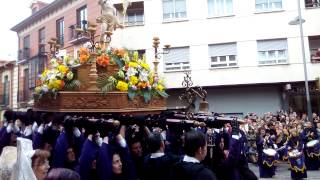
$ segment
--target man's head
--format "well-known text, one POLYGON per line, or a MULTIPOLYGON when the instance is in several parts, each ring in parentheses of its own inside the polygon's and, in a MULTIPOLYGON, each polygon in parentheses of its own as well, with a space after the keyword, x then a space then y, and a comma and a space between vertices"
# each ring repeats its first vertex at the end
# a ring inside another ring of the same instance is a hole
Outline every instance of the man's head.
POLYGON ((142 150, 142 146, 140 140, 136 139, 133 139, 130 143, 130 148, 133 156, 136 157, 141 157, 143 152, 142 150))
POLYGON ((185 135, 185 147, 184 145, 186 155, 193 157, 194 157, 200 161, 202 161, 205 157, 207 153, 207 146, 206 139, 205 135, 201 132, 192 130, 192 131, 187 132, 185 135))
POLYGON ((154 153, 158 151, 164 152, 164 149, 165 147, 163 139, 160 133, 158 132, 153 132, 153 134, 152 132, 148 138, 148 144, 149 150, 152 152, 150 153, 154 153))

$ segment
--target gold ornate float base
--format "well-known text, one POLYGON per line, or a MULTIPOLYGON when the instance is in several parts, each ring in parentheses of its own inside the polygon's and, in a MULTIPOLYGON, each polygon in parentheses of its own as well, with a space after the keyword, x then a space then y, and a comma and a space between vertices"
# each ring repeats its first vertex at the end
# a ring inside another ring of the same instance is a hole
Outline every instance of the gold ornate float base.
POLYGON ((138 96, 133 99, 135 100, 129 100, 126 92, 108 92, 105 96, 99 92, 77 91, 63 91, 58 93, 56 99, 49 96, 45 96, 38 100, 34 104, 34 111, 60 112, 108 112, 137 114, 142 113, 157 114, 161 111, 166 109, 166 99, 159 97, 152 97, 152 99, 149 103, 145 103, 143 97, 138 96))

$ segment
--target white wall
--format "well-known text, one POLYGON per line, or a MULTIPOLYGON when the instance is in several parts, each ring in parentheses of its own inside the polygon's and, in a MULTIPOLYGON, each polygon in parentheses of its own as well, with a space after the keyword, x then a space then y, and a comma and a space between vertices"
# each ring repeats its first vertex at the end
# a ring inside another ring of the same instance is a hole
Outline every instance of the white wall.
MULTIPOLYGON (((282 105, 280 88, 276 86, 262 86, 238 87, 233 87, 212 89, 204 88, 208 94, 206 100, 209 104, 209 111, 213 112, 224 113, 241 113, 246 114, 252 112, 262 115, 267 112, 275 112, 281 109, 282 105)), ((168 98, 167 105, 170 108, 172 108, 183 105, 178 97, 183 91, 183 89, 175 89, 168 92, 170 94, 170 98, 168 98)), ((197 101, 196 105, 197 107, 199 103, 197 101)))
MULTIPOLYGON (((173 47, 186 46, 190 46, 190 60, 192 73, 192 77, 196 85, 209 86, 213 86, 237 84, 246 84, 302 81, 304 79, 299 30, 299 26, 292 26, 287 23, 298 15, 296 1, 290 0, 283 0, 283 10, 277 12, 265 13, 255 13, 255 0, 240 1, 234 0, 234 15, 229 17, 207 18, 207 1, 187 0, 187 20, 179 22, 163 23, 162 18, 162 0, 144 0, 145 26, 128 27, 123 30, 117 30, 113 36, 112 46, 124 46, 133 49, 146 49, 149 63, 153 61, 152 37, 156 36, 160 38, 161 47, 165 44, 169 44, 173 47), (288 65, 258 66, 256 40, 269 39, 275 39, 278 38, 287 38, 288 46, 288 65), (208 44, 221 43, 226 42, 237 42, 237 50, 238 68, 226 69, 215 69, 209 70, 208 44)), ((320 64, 311 64, 309 59, 310 55, 309 50, 308 36, 320 35, 320 25, 319 21, 320 13, 320 8, 314 9, 304 9, 304 3, 302 3, 302 16, 306 21, 304 24, 304 36, 308 69, 308 76, 309 80, 313 80, 320 75, 320 64)), ((184 75, 182 72, 161 73, 166 78, 168 88, 174 88, 181 87, 181 82, 184 75)), ((163 72, 163 62, 160 58, 159 70, 163 72)), ((115 0, 115 2, 122 2, 119 0, 115 0)))

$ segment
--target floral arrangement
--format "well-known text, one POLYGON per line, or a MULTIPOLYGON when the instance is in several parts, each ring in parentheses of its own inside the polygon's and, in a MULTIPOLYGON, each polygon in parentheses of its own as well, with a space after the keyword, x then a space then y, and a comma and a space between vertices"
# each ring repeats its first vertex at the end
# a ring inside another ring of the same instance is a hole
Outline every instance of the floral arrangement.
POLYGON ((73 89, 80 86, 80 82, 78 80, 74 80, 74 74, 71 69, 73 66, 77 66, 78 62, 73 60, 68 56, 67 56, 62 59, 60 58, 52 58, 50 62, 50 69, 46 69, 39 75, 39 79, 37 81, 37 85, 35 89, 34 94, 36 98, 40 98, 45 94, 49 93, 55 97, 60 90, 66 90, 73 89))
POLYGON ((132 100, 136 95, 140 95, 144 97, 145 102, 149 102, 152 96, 169 97, 165 90, 164 82, 152 73, 149 66, 146 62, 145 56, 139 59, 139 55, 137 51, 128 51, 116 49, 111 49, 110 51, 114 60, 115 57, 118 65, 120 70, 114 75, 109 77, 103 76, 98 79, 98 85, 105 94, 110 88, 110 86, 120 91, 128 92, 128 97, 132 100))

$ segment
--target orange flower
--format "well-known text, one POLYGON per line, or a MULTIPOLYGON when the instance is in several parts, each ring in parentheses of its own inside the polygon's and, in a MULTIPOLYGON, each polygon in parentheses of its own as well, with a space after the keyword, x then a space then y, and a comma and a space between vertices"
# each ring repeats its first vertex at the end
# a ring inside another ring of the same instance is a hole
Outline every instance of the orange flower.
POLYGON ((64 85, 65 87, 65 82, 61 80, 57 80, 56 82, 59 87, 59 90, 63 89, 64 85))
POLYGON ((118 56, 123 58, 125 54, 125 50, 123 49, 119 49, 117 52, 117 54, 118 56))
POLYGON ((97 57, 97 62, 100 66, 105 67, 108 65, 109 65, 110 60, 109 56, 104 55, 100 55, 102 56, 97 57))
POLYGON ((89 49, 87 49, 83 47, 82 46, 79 50, 79 55, 80 63, 83 64, 87 62, 90 56, 90 54, 88 50, 89 49))
POLYGON ((42 85, 42 81, 39 79, 37 79, 36 82, 36 86, 38 86, 42 85))
POLYGON ((138 88, 143 89, 147 87, 148 85, 148 83, 146 82, 139 82, 137 86, 138 88))

